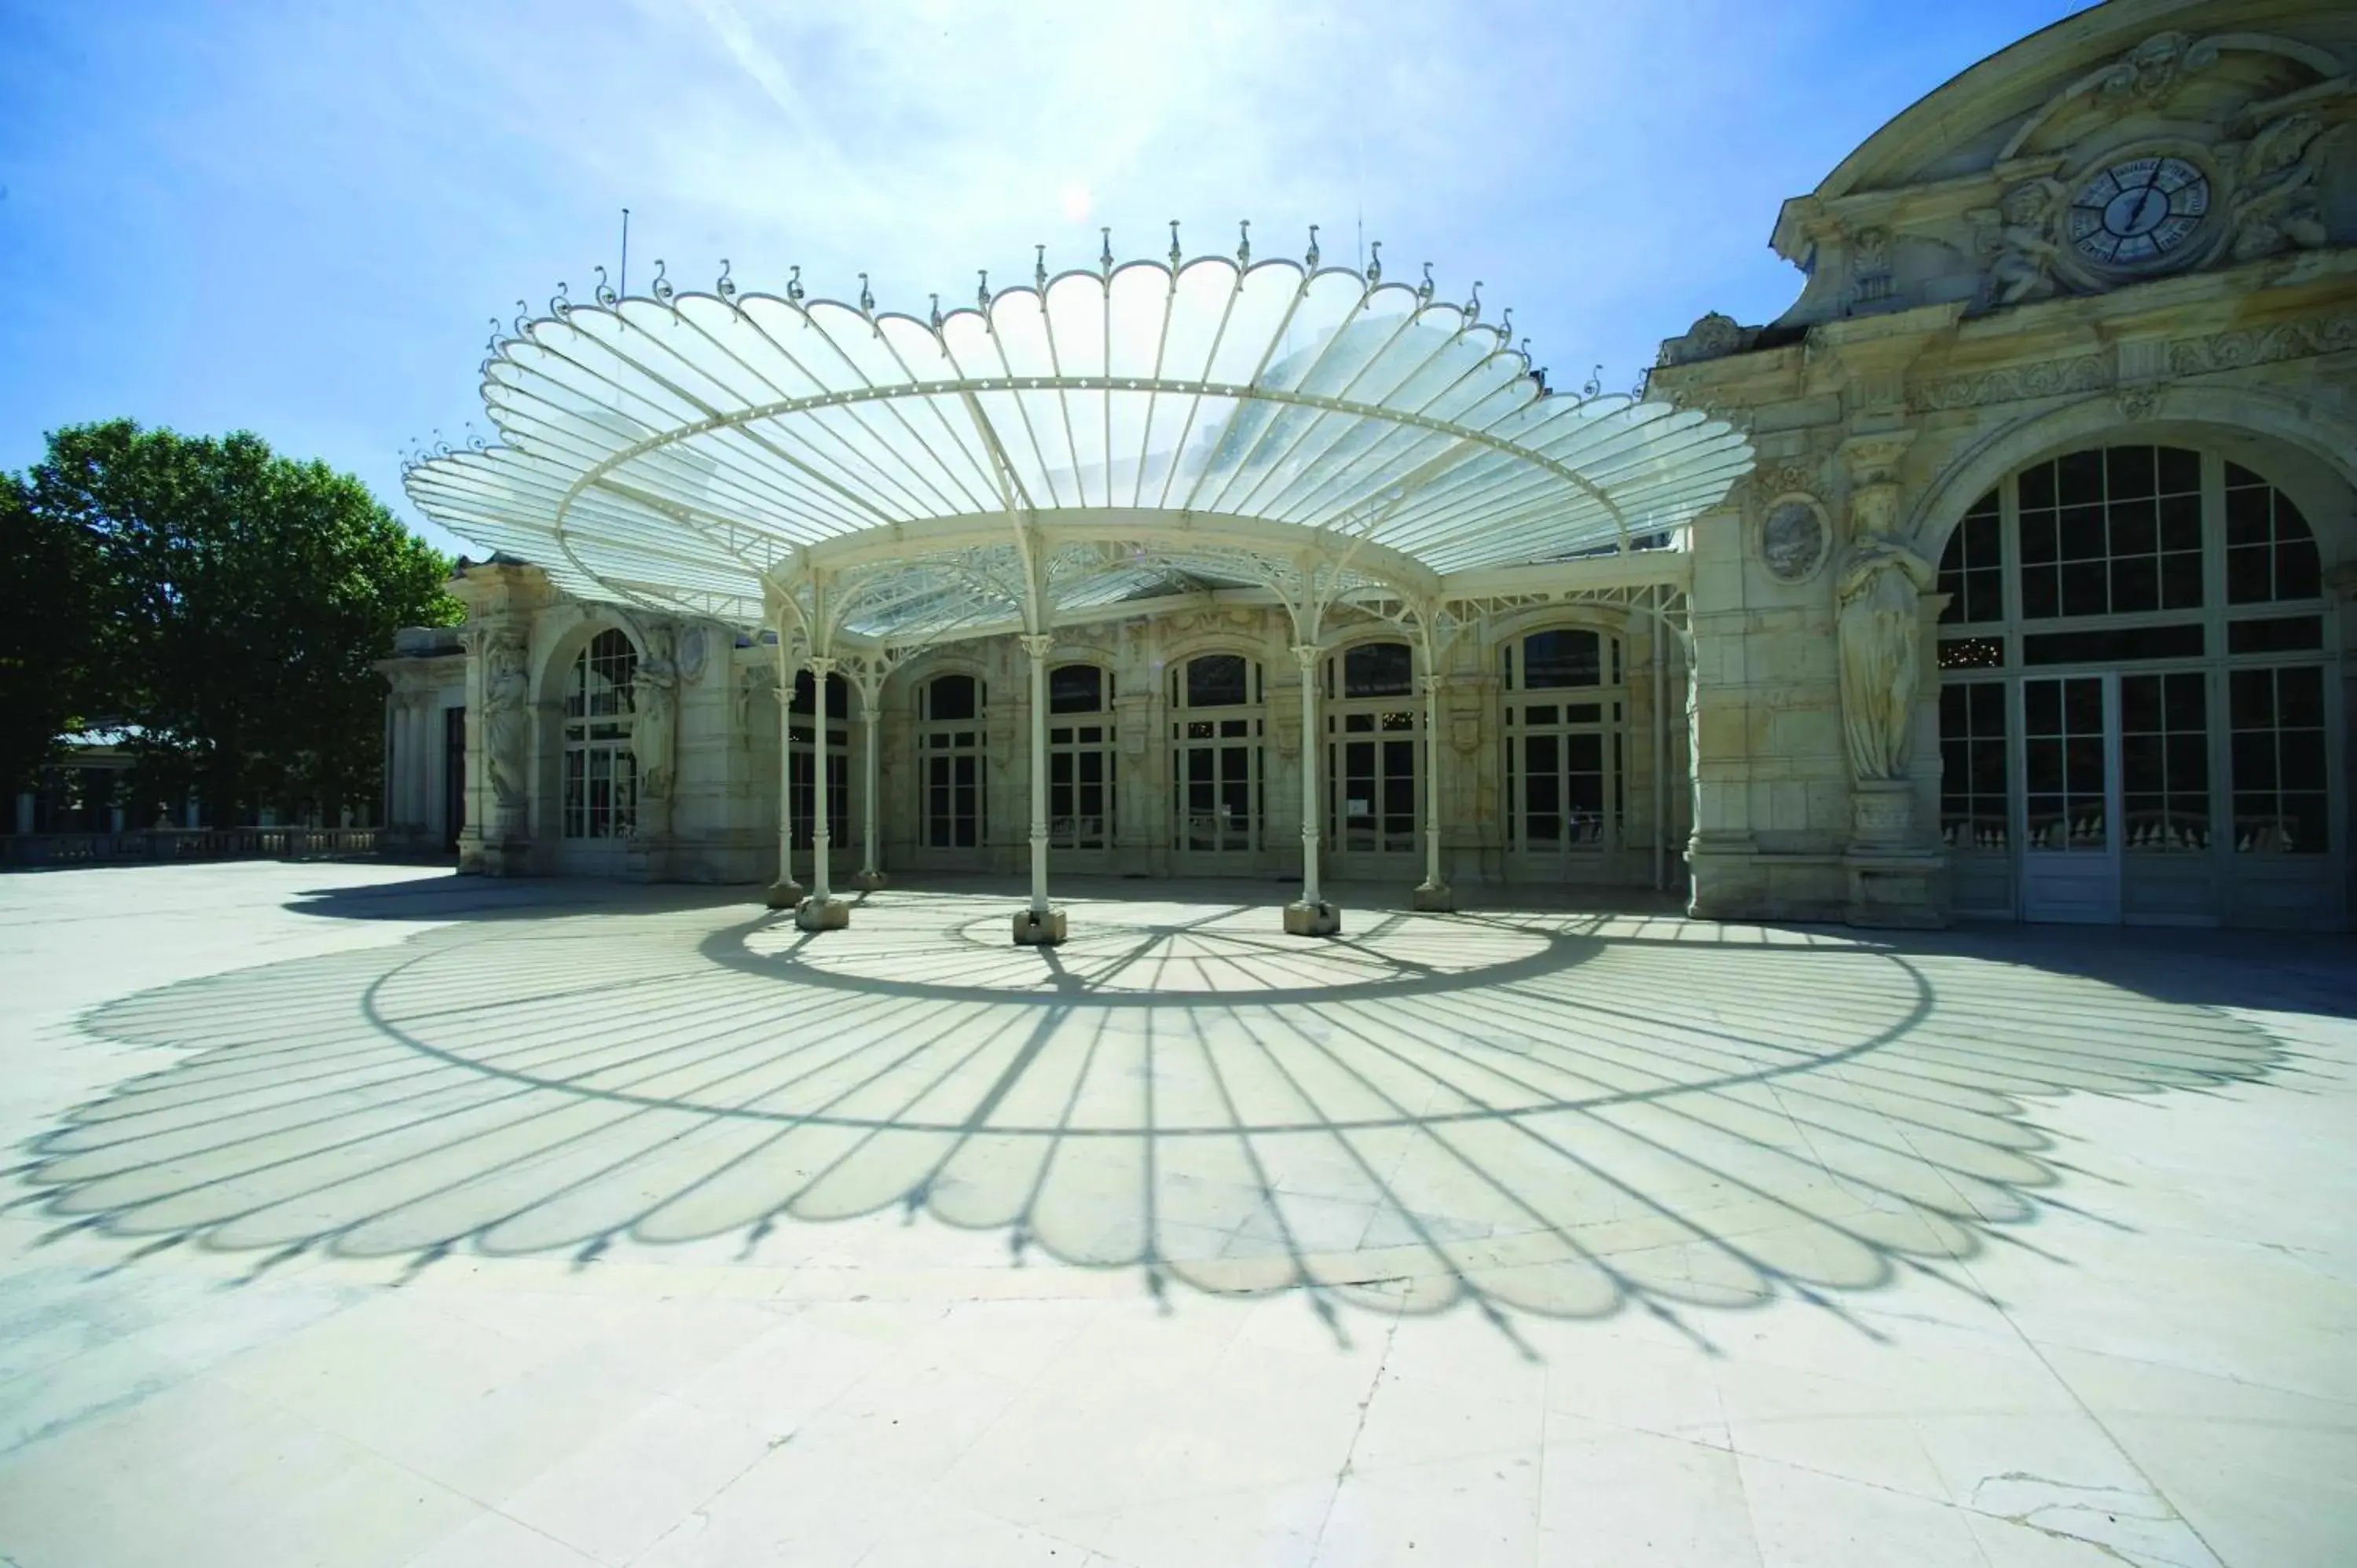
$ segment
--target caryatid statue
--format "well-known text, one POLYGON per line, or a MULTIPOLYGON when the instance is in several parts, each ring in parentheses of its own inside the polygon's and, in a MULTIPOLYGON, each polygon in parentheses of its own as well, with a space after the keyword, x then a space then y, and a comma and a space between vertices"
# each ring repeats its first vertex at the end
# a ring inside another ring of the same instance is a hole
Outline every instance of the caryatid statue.
POLYGON ((636 664, 631 696, 633 714, 630 741, 643 795, 655 800, 671 797, 674 768, 676 694, 680 671, 673 654, 674 632, 669 625, 657 624, 646 629, 646 652, 636 664))
POLYGON ((1903 779, 1911 748, 1916 699, 1920 682, 1920 600, 1937 580, 1934 567, 1891 536, 1897 507, 1897 486, 1880 482, 1859 487, 1850 504, 1856 539, 1836 584, 1840 695, 1846 746, 1854 777, 1861 781, 1903 779))
POLYGON ((490 778, 497 804, 515 808, 525 803, 529 684, 523 642, 511 633, 496 633, 485 642, 484 727, 490 778))

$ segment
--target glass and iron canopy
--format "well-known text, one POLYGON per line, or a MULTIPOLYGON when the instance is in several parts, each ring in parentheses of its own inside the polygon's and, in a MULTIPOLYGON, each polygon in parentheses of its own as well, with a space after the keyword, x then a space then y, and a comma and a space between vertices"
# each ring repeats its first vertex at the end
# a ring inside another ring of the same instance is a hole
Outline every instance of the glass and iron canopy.
POLYGON ((1417 286, 1351 269, 1219 255, 1169 258, 1048 275, 923 317, 877 310, 864 285, 856 304, 737 290, 725 272, 710 292, 678 292, 659 272, 648 295, 566 300, 493 338, 483 393, 500 442, 415 462, 405 486, 422 511, 466 540, 536 563, 574 596, 755 625, 791 580, 836 583, 841 631, 877 643, 930 638, 1085 607, 1289 579, 1329 602, 1361 590, 1431 602, 1460 574, 1679 541, 1693 517, 1719 501, 1753 462, 1745 436, 1706 414, 1616 394, 1550 392, 1501 323, 1417 286))

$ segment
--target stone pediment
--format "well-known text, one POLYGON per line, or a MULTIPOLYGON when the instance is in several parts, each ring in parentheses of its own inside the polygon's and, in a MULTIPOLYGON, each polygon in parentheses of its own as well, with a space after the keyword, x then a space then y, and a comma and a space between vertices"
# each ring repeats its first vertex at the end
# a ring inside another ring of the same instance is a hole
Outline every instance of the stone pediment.
POLYGON ((2335 5, 2114 0, 2035 35, 1972 68, 1896 117, 1808 195, 1786 203, 1771 242, 1811 278, 1783 327, 1948 302, 1979 312, 2357 241, 2357 93, 2352 93, 2352 61, 2357 61, 2357 12, 2335 5))

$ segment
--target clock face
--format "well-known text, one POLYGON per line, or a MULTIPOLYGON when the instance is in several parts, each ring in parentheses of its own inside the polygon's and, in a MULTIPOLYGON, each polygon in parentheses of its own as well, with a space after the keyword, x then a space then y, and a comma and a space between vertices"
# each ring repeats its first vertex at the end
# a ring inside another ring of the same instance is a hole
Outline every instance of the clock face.
POLYGON ((2118 162, 2094 174, 2076 191, 2069 214, 2070 238, 2082 256, 2097 266, 2132 269, 2158 263, 2178 250, 2195 232, 2210 205, 2210 188, 2205 174, 2187 160, 2167 156, 2147 156, 2118 162))

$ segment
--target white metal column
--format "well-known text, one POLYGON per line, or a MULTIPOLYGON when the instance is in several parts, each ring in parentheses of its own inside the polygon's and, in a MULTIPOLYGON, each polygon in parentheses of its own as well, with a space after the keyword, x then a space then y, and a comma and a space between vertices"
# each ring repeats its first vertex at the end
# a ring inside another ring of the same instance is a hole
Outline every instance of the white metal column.
POLYGON ((830 832, 828 700, 830 678, 838 662, 831 656, 815 656, 808 661, 814 685, 813 768, 813 880, 810 897, 822 905, 830 900, 830 832))
POLYGON ((1019 639, 1029 662, 1030 813, 1028 837, 1030 862, 1030 911, 1043 917, 1050 910, 1048 887, 1049 816, 1049 789, 1047 750, 1047 663, 1055 639, 1049 634, 1029 634, 1019 639))

